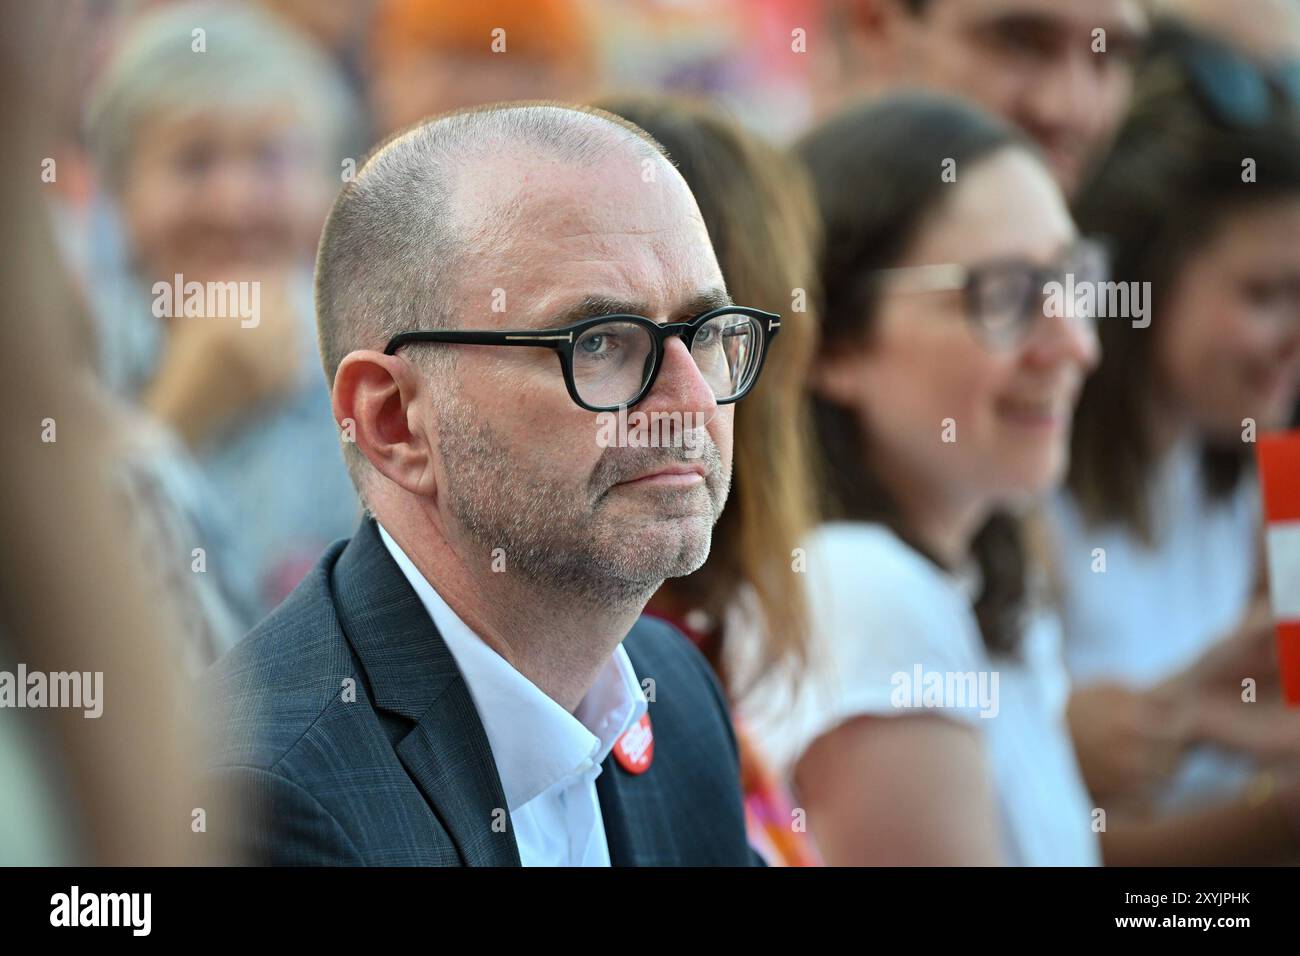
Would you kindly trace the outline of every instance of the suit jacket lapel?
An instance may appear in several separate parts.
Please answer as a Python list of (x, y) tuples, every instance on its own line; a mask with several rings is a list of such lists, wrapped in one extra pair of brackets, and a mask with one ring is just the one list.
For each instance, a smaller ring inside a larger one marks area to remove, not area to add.
[(365, 671), (375, 706), (413, 721), (415, 726), (397, 743), (396, 752), (452, 838), (466, 865), (519, 866), (520, 860), (502, 785), (481, 720), (454, 658), (413, 589), (387, 551), (373, 519), (367, 518), (340, 556), (332, 574), (334, 597), (339, 620)]
[(623, 769), (611, 753), (602, 766), (602, 771), (597, 780), (597, 789), (612, 866), (676, 866), (680, 860), (674, 835), (668, 825), (671, 816), (666, 811), (653, 765), (642, 774), (632, 774)]

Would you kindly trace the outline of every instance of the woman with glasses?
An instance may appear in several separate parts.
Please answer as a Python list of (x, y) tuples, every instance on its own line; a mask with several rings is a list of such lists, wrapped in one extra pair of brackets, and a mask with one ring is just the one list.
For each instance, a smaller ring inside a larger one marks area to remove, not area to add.
[(1149, 283), (1153, 313), (1141, 324), (1122, 318), (1100, 322), (1105, 359), (1083, 390), (1076, 419), (1067, 486), (1052, 508), (1055, 564), (1060, 569), (1066, 660), (1077, 689), (1069, 715), (1081, 763), (1096, 800), (1113, 811), (1104, 844), (1108, 862), (1231, 864), (1300, 859), (1300, 793), (1294, 779), (1300, 760), (1300, 716), (1281, 707), (1272, 623), (1261, 577), (1259, 504), (1252, 458), (1256, 434), (1285, 425), (1300, 388), (1300, 130), (1294, 67), (1257, 64), (1211, 38), (1167, 24), (1156, 30), (1131, 113), (1108, 160), (1081, 196), (1077, 210), (1081, 226), (1110, 236), (1117, 281)]
[(1067, 691), (1056, 620), (1046, 605), (1026, 509), (1064, 475), (1071, 412), (1080, 386), (1099, 353), (1091, 314), (1084, 310), (1047, 308), (1048, 289), (1072, 275), (1075, 285), (1104, 278), (1098, 246), (1078, 235), (1058, 188), (1036, 150), (1010, 128), (954, 100), (915, 94), (851, 108), (814, 129), (796, 148), (813, 176), (826, 236), (821, 260), (822, 346), (811, 377), (819, 449), (830, 479), (832, 521), (808, 542), (805, 571), (815, 626), (805, 682), (766, 680), (742, 705), (770, 752), (792, 781), (809, 830), (829, 864), (1090, 865), (1099, 862), (1097, 823), (1076, 763), (1065, 722)]

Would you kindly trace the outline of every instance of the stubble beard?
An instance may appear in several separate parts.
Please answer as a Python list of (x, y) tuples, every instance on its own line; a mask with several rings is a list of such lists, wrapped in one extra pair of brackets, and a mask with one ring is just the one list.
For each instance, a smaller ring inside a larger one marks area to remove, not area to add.
[[(504, 573), (521, 575), (532, 585), (588, 606), (643, 607), (665, 579), (689, 574), (704, 564), (710, 549), (712, 530), (728, 497), (730, 478), (717, 447), (706, 433), (698, 460), (706, 469), (705, 482), (691, 489), (645, 488), (630, 492), (614, 485), (660, 465), (686, 460), (680, 448), (608, 448), (588, 480), (576, 486), (527, 467), (530, 463), (469, 409), (453, 399), (439, 414), (439, 447), (447, 473), (447, 507), (482, 551), (485, 564), (495, 556), (504, 558)], [(628, 502), (636, 495), (641, 507)]]

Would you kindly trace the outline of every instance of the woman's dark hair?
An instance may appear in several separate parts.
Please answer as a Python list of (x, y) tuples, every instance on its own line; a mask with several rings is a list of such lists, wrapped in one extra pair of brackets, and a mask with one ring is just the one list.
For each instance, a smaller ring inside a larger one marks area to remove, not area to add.
[[(1104, 361), (1084, 385), (1074, 422), (1068, 488), (1089, 524), (1119, 522), (1149, 542), (1152, 538), (1150, 483), (1158, 455), (1152, 435), (1151, 396), (1158, 385), (1153, 364), (1158, 344), (1176, 328), (1177, 318), (1160, 313), (1190, 258), (1208, 244), (1231, 216), (1285, 196), (1300, 197), (1300, 130), (1294, 110), (1276, 109), (1261, 122), (1231, 123), (1212, 116), (1213, 98), (1199, 88), (1189, 60), (1207, 41), (1183, 27), (1165, 23), (1156, 27), (1136, 82), (1134, 104), (1113, 149), (1078, 199), (1075, 213), (1082, 231), (1107, 236), (1112, 251), (1112, 279), (1119, 282), (1149, 282), (1154, 309), (1147, 329), (1117, 318), (1098, 322)], [(1202, 453), (1204, 487), (1212, 497), (1229, 495), (1243, 478), (1250, 446), (1236, 441), (1230, 446), (1206, 445)], [(1255, 161), (1254, 181), (1243, 181), (1243, 160)]]
[[(944, 161), (953, 160), (959, 173), (1010, 147), (1034, 150), (1018, 131), (958, 100), (930, 94), (910, 93), (851, 107), (818, 126), (795, 146), (810, 172), (823, 222), (824, 241), (820, 264), (822, 351), (826, 355), (869, 341), (878, 306), (870, 271), (894, 266), (955, 188), (940, 175)], [(873, 472), (864, 423), (856, 412), (820, 395), (813, 395), (814, 423), (827, 478), (823, 510), (832, 517), (883, 523), (916, 550), (941, 565), (906, 526), (880, 475)], [(971, 547), (982, 573), (984, 587), (974, 607), (986, 648), (1003, 654), (1017, 650), (1027, 592), (1028, 557), (1020, 519), (998, 511), (978, 530)]]

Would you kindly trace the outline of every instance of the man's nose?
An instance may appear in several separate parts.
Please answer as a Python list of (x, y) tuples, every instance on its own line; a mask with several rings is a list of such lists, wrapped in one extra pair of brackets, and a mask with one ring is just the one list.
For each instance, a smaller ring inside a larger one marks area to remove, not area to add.
[(269, 198), (264, 184), (251, 164), (227, 158), (224, 162), (218, 164), (211, 174), (206, 194), (210, 201), (206, 206), (209, 217), (232, 222), (241, 222), (248, 217), (256, 215)]
[(714, 391), (702, 373), (683, 340), (677, 336), (671, 336), (665, 343), (663, 359), (658, 376), (649, 393), (639, 405), (647, 411), (658, 411), (692, 413), (700, 425), (707, 425), (717, 413), (719, 408)]
[(1029, 99), (1036, 123), (1046, 130), (1068, 130), (1074, 132), (1091, 129), (1097, 121), (1098, 105), (1104, 90), (1104, 77), (1090, 58), (1095, 55), (1086, 49), (1069, 51), (1043, 75)]

